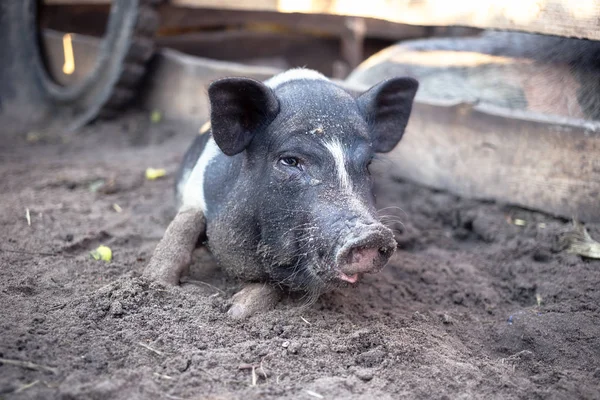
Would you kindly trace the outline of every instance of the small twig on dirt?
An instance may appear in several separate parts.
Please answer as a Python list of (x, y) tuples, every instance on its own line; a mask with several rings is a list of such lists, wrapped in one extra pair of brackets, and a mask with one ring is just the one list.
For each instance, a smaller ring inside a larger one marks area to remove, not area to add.
[(29, 208), (26, 208), (26, 219), (29, 227), (30, 225), (31, 227), (31, 219), (30, 212)]
[(307, 324), (310, 325), (312, 324), (302, 316), (299, 317)]
[(502, 360), (511, 361), (516, 361), (520, 360), (524, 357), (529, 358), (533, 356), (533, 352), (532, 352), (528, 350), (522, 350)]
[(154, 372), (153, 375), (155, 375), (157, 377), (167, 380), (173, 380), (176, 378), (170, 377), (172, 376), (160, 374), (156, 372)]
[(251, 386), (256, 386), (257, 382), (256, 366), (252, 366), (252, 381)]
[(2, 363), (22, 367), (27, 369), (36, 370), (41, 370), (50, 372), (57, 375), (57, 369), (50, 367), (37, 364), (28, 361), (14, 360), (10, 359), (0, 358), (0, 363)]
[(22, 386), (13, 392), (14, 393), (20, 393), (32, 387), (33, 387), (39, 383), (41, 382), (38, 380), (36, 380), (34, 381)]
[(264, 357), (263, 357), (260, 362), (260, 369), (263, 375), (264, 380), (265, 378), (266, 383), (268, 383), (267, 376), (267, 374), (263, 367)]
[(515, 371), (517, 362), (522, 360), (523, 358), (527, 359), (533, 357), (533, 352), (532, 352), (528, 350), (524, 350), (519, 352), (518, 352), (508, 357), (500, 359), (500, 363), (504, 365), (504, 364), (508, 364), (510, 363), (512, 370)]
[(416, 332), (425, 336), (426, 336), (428, 335), (429, 334), (421, 330), (415, 328), (409, 327), (404, 327), (403, 330), (408, 330)]
[(55, 253), (33, 252), (31, 252), (23, 250), (18, 250), (6, 249), (0, 248), (0, 252), (4, 252), (22, 254), (30, 255), (43, 256), (56, 256), (59, 254)]
[[(267, 380), (267, 373), (264, 368), (263, 365), (264, 357), (259, 364), (253, 364), (245, 363), (241, 364), (238, 366), (238, 370), (251, 370), (252, 376), (252, 381), (258, 380), (259, 375), (266, 380)], [(260, 374), (257, 373), (257, 370), (260, 371)], [(255, 386), (254, 382), (251, 386)]]
[(67, 304), (68, 303), (62, 303), (57, 305), (56, 305), (49, 308), (47, 311), (54, 311), (59, 309), (63, 309)]
[(313, 397), (320, 399), (324, 399), (324, 396), (316, 392), (309, 390), (305, 390), (307, 394)]
[(36, 380), (32, 382), (24, 385), (15, 390), (14, 393), (19, 393), (24, 391), (34, 386), (40, 382), (39, 380)]
[(184, 400), (184, 398), (168, 394), (164, 393), (166, 394), (164, 394), (166, 398), (176, 400)]
[(424, 336), (428, 336), (441, 340), (445, 339), (443, 337), (432, 332), (426, 332), (415, 328), (409, 327), (402, 327), (404, 328), (399, 328), (403, 331), (409, 330), (412, 331), (416, 332)]
[(166, 398), (176, 400), (185, 400), (184, 398), (157, 391), (152, 391), (155, 393), (159, 395), (160, 397), (158, 398)]
[(162, 356), (164, 353), (153, 348), (148, 345), (147, 345), (142, 342), (138, 342), (138, 346), (139, 345), (152, 352), (160, 356)]
[(181, 283), (200, 284), (206, 286), (224, 295), (225, 295), (225, 291), (224, 291), (217, 287), (206, 282), (198, 280), (186, 279), (181, 281), (183, 282)]

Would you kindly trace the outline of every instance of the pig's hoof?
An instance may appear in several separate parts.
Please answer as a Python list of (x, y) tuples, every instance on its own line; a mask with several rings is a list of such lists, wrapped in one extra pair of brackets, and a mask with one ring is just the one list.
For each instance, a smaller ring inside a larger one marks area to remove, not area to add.
[(233, 303), (227, 312), (230, 317), (234, 319), (243, 319), (248, 317), (251, 315), (273, 309), (281, 297), (281, 291), (277, 288), (264, 284), (254, 283), (246, 286), (240, 291), (233, 296), (232, 301)]

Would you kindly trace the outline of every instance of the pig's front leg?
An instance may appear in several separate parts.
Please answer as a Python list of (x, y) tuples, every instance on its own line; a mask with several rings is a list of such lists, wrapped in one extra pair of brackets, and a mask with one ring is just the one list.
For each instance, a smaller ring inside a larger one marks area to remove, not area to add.
[(228, 311), (228, 315), (235, 319), (243, 319), (253, 314), (273, 309), (281, 297), (281, 291), (279, 288), (263, 283), (252, 283), (247, 285), (240, 291), (233, 296), (232, 300), (233, 304)]
[(162, 239), (157, 246), (150, 262), (144, 272), (144, 276), (156, 281), (171, 285), (178, 285), (181, 276), (191, 263), (191, 256), (196, 246), (199, 236), (205, 232), (206, 226), (206, 221), (202, 210), (193, 208), (184, 209), (180, 210), (168, 227)]

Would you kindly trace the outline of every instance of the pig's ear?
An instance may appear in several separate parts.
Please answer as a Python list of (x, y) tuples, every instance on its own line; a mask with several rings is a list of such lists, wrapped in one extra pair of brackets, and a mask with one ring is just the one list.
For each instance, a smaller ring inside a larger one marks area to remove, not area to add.
[(247, 147), (257, 132), (268, 125), (276, 116), (279, 111), (279, 102), (271, 89), (261, 82), (246, 78), (224, 78), (214, 82), (209, 86), (208, 91), (211, 108), (211, 122), (212, 132), (215, 142), (225, 154), (231, 156), (239, 153)]
[(369, 125), (372, 137), (375, 152), (383, 153), (391, 151), (402, 138), (411, 113), (413, 101), (418, 88), (418, 82), (412, 78), (403, 77), (388, 79), (374, 86), (358, 97), (357, 102), (362, 113)]

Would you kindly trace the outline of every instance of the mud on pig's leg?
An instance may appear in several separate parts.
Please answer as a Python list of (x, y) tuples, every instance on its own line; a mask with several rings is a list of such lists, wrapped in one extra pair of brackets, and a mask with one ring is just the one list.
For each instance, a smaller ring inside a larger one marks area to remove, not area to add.
[(206, 220), (202, 210), (195, 208), (187, 208), (179, 211), (168, 227), (162, 239), (158, 244), (150, 261), (144, 272), (144, 276), (152, 280), (171, 285), (178, 285), (181, 275), (186, 271), (190, 264), (192, 253), (196, 247), (200, 235), (205, 234), (206, 226)]

